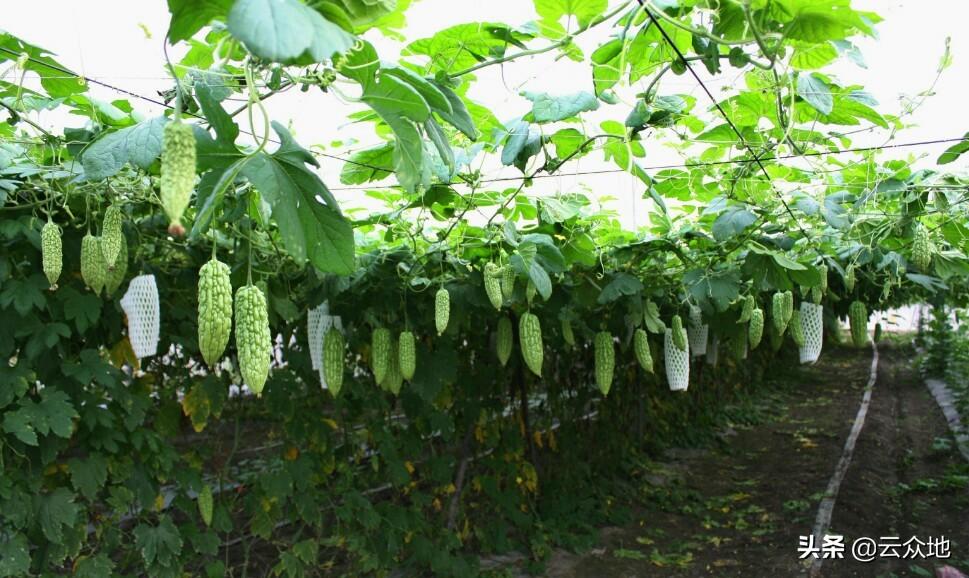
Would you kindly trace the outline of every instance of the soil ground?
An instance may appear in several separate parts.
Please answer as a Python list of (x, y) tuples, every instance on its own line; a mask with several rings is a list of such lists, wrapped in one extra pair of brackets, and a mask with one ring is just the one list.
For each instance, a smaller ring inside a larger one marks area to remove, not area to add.
[[(557, 578), (602, 577), (790, 577), (804, 575), (805, 563), (798, 559), (798, 539), (811, 533), (818, 504), (837, 463), (862, 398), (871, 363), (871, 350), (828, 349), (816, 365), (798, 370), (796, 384), (779, 388), (761, 401), (760, 414), (768, 416), (755, 425), (733, 425), (715, 449), (672, 450), (641, 479), (642, 505), (635, 507), (635, 522), (628, 526), (602, 529), (599, 547), (581, 554), (557, 551), (548, 562), (544, 575)], [(855, 577), (934, 576), (935, 568), (947, 563), (969, 574), (969, 467), (958, 454), (941, 413), (915, 369), (913, 351), (907, 346), (881, 343), (877, 380), (869, 412), (834, 510), (830, 534), (843, 534), (848, 544), (858, 537), (946, 537), (952, 546), (950, 559), (880, 560), (865, 564), (852, 560), (849, 550), (843, 560), (826, 560), (820, 574), (825, 577)]]

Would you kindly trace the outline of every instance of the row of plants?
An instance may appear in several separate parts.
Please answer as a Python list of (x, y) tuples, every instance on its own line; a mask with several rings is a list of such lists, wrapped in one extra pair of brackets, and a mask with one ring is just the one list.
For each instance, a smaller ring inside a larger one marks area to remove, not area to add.
[[(841, 341), (840, 319), (850, 319), (852, 342), (866, 345), (868, 313), (941, 295), (954, 306), (967, 303), (965, 179), (860, 152), (851, 162), (829, 152), (851, 145), (843, 126), (901, 131), (905, 116), (877, 112), (872, 96), (819, 71), (838, 58), (861, 58), (849, 38), (872, 33), (877, 15), (853, 10), (847, 2), (726, 2), (719, 5), (535, 1), (536, 21), (522, 25), (469, 22), (408, 43), (395, 61), (377, 53), (367, 35), (402, 37), (409, 1), (213, 2), (200, 13), (192, 2), (170, 1), (169, 43), (187, 43), (187, 56), (168, 65), (174, 84), (165, 116), (142, 118), (134, 101), (101, 102), (44, 50), (4, 33), (0, 53), (22, 80), (0, 85), (8, 122), (0, 127), (0, 288), (0, 400), (0, 576), (49, 575), (111, 576), (387, 574), (392, 571), (466, 576), (477, 570), (477, 556), (519, 550), (540, 563), (556, 545), (588, 546), (593, 526), (623, 517), (615, 501), (635, 455), (702, 439), (723, 422), (726, 404), (756, 394), (771, 363), (817, 359), (822, 339)], [(316, 172), (318, 148), (305, 148), (266, 114), (264, 101), (296, 89), (359, 104), (350, 121), (372, 124), (382, 144), (347, 155), (340, 181), (383, 205), (370, 213), (346, 210)], [(545, 53), (589, 63), (591, 90), (565, 95), (525, 92), (531, 111), (505, 121), (467, 95), (480, 70)], [(604, 160), (638, 180), (651, 206), (648, 227), (625, 230), (600, 196), (584, 193), (530, 194), (538, 179), (600, 151)], [(730, 123), (686, 94), (661, 94), (662, 78), (701, 65), (714, 75), (729, 65), (746, 80), (720, 103)], [(156, 335), (144, 350), (140, 322), (123, 298), (150, 277)], [(649, 174), (640, 165), (648, 144), (682, 141), (686, 165)], [(473, 168), (479, 155), (522, 172), (511, 189)], [(50, 109), (67, 109), (85, 124), (52, 132), (35, 120)], [(611, 36), (587, 56), (577, 39), (611, 25)], [(582, 116), (602, 106), (626, 118), (588, 127)], [(816, 159), (809, 168), (761, 160), (790, 154)], [(959, 142), (939, 162), (953, 162), (966, 148)]]

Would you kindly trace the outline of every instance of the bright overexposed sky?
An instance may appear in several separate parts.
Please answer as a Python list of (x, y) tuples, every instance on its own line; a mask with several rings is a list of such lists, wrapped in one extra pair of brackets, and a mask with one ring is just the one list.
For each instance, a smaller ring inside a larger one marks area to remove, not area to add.
[[(895, 143), (959, 137), (969, 130), (969, 114), (964, 104), (969, 74), (969, 36), (962, 34), (969, 12), (966, 0), (854, 0), (855, 7), (880, 13), (885, 19), (877, 28), (879, 39), (858, 39), (867, 69), (843, 59), (824, 71), (845, 84), (862, 85), (881, 102), (880, 112), (896, 113), (902, 109), (902, 100), (915, 96), (931, 87), (946, 38), (951, 36), (952, 66), (943, 74), (932, 95), (906, 122), (915, 125), (896, 136)], [(171, 86), (163, 68), (162, 44), (169, 18), (165, 0), (94, 0), (82, 3), (62, 0), (34, 0), (5, 5), (2, 28), (55, 54), (60, 63), (89, 77), (153, 98)], [(546, 54), (483, 70), (469, 95), (492, 110), (504, 122), (527, 112), (531, 104), (519, 95), (521, 89), (562, 93), (592, 89), (589, 64), (577, 63)], [(304, 146), (323, 144), (329, 153), (345, 155), (348, 149), (359, 149), (379, 142), (370, 125), (347, 125), (346, 114), (362, 107), (313, 90), (306, 93), (291, 91), (266, 101), (271, 117), (293, 127), (295, 135)], [(435, 31), (458, 23), (490, 21), (522, 24), (537, 17), (529, 0), (419, 0), (409, 9), (404, 35), (411, 40), (432, 35)], [(624, 224), (631, 227), (645, 224), (643, 185), (628, 174), (568, 176), (569, 173), (615, 167), (604, 162), (598, 152), (562, 168), (563, 177), (546, 179), (535, 187), (545, 193), (580, 191), (615, 198), (608, 206), (618, 211)], [(666, 75), (659, 94), (684, 93), (696, 96), (698, 110), (711, 104), (691, 76)], [(885, 152), (891, 158), (916, 158), (920, 167), (930, 167), (947, 144)], [(644, 167), (680, 162), (679, 153), (647, 139)], [(385, 60), (395, 60), (402, 45), (374, 33), (368, 36)], [(612, 32), (603, 24), (577, 40), (587, 55)], [(54, 112), (45, 112), (35, 119), (54, 129), (78, 125), (82, 121)], [(736, 70), (725, 66), (723, 74), (711, 80), (709, 85), (717, 98), (739, 78)], [(340, 161), (321, 159), (321, 176), (330, 187), (339, 187)], [(588, 122), (625, 118), (630, 103), (602, 107)], [(854, 146), (880, 145), (886, 141), (888, 134), (879, 130), (854, 136)], [(367, 206), (362, 191), (337, 191), (344, 206)], [(487, 177), (518, 176), (517, 169), (488, 163), (484, 168)], [(108, 101), (126, 97), (94, 84), (90, 95)], [(147, 117), (162, 114), (161, 108), (144, 102), (131, 101)], [(184, 48), (170, 50), (174, 60), (183, 53)], [(328, 148), (333, 141), (346, 143), (340, 147)]]

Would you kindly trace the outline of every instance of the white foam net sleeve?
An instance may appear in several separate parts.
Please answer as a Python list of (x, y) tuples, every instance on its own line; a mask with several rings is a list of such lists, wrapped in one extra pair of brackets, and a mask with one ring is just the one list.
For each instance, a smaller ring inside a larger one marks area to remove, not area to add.
[(706, 350), (705, 357), (706, 363), (712, 366), (716, 366), (718, 362), (719, 339), (715, 334), (710, 340), (710, 342)]
[(823, 306), (807, 302), (801, 302), (800, 315), (804, 337), (804, 345), (799, 348), (800, 363), (804, 364), (816, 362), (820, 355), (822, 349), (823, 337)]
[(666, 373), (671, 391), (682, 391), (687, 389), (689, 381), (689, 370), (690, 354), (689, 345), (685, 351), (680, 350), (672, 343), (672, 332), (668, 328), (665, 333), (664, 348)]
[(308, 311), (307, 318), (307, 328), (309, 351), (313, 370), (320, 370), (320, 362), (322, 355), (322, 334), (319, 329), (321, 315), (328, 314), (328, 305), (325, 301), (324, 303)]
[(141, 275), (132, 279), (126, 292), (120, 302), (128, 321), (128, 336), (134, 353), (138, 359), (155, 355), (159, 341), (160, 321), (160, 310), (158, 293), (154, 275)]
[(705, 355), (707, 348), (707, 343), (709, 331), (709, 326), (702, 323), (702, 312), (700, 308), (695, 306), (691, 306), (690, 311), (689, 321), (687, 329), (689, 344), (689, 348), (694, 356), (698, 356)]

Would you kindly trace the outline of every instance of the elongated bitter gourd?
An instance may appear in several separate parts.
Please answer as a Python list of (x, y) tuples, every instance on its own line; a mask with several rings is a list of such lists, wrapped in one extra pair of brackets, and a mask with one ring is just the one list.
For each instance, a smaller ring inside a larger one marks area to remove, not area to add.
[(735, 331), (729, 340), (730, 354), (735, 361), (740, 361), (747, 357), (748, 345), (747, 332), (742, 330), (740, 331)]
[(389, 364), (386, 377), (384, 381), (384, 389), (398, 396), (402, 386), (403, 378), (400, 369), (398, 343), (392, 341), (389, 359)]
[(639, 327), (634, 334), (634, 351), (636, 358), (642, 369), (648, 373), (653, 373), (653, 361), (648, 340), (647, 332)]
[(501, 284), (501, 289), (504, 300), (510, 300), (513, 296), (516, 277), (514, 269), (510, 266), (506, 266), (502, 268)]
[(794, 310), (794, 297), (792, 291), (789, 290), (784, 292), (784, 309), (785, 323), (789, 323), (792, 317)]
[(189, 203), (195, 182), (196, 158), (196, 143), (192, 126), (178, 121), (173, 121), (166, 124), (163, 131), (161, 162), (160, 200), (163, 208), (170, 221), (169, 232), (176, 236), (181, 236), (185, 232), (181, 219)]
[(435, 325), (439, 336), (446, 331), (448, 325), (450, 312), (450, 296), (447, 289), (442, 288), (437, 291), (435, 298)]
[(534, 314), (526, 312), (522, 314), (519, 324), (519, 336), (522, 355), (527, 367), (536, 375), (541, 376), (544, 352), (541, 327), (539, 319)]
[(331, 327), (324, 336), (322, 355), (322, 369), (326, 384), (331, 393), (335, 396), (339, 395), (343, 384), (345, 340), (341, 332), (336, 327)]
[(116, 260), (114, 268), (108, 271), (105, 286), (105, 294), (109, 296), (113, 295), (123, 282), (125, 278), (127, 271), (129, 256), (126, 238), (122, 235), (121, 240), (121, 248), (118, 256)]
[(49, 220), (41, 229), (41, 238), (42, 260), (43, 270), (49, 282), (51, 290), (57, 289), (57, 282), (62, 271), (63, 261), (63, 248), (61, 234), (61, 228)]
[(810, 293), (811, 301), (815, 304), (820, 304), (823, 296), (823, 292), (819, 286), (815, 286), (811, 288)]
[(867, 344), (868, 340), (867, 326), (868, 324), (868, 314), (867, 309), (864, 303), (860, 301), (854, 301), (849, 307), (849, 318), (852, 340), (856, 347), (861, 347)]
[(876, 343), (880, 342), (882, 336), (883, 330), (880, 322), (875, 324), (873, 335), (873, 341)]
[(504, 316), (499, 319), (497, 328), (496, 339), (496, 353), (499, 361), (502, 366), (506, 366), (511, 354), (513, 346), (513, 329), (511, 321), (508, 317)]
[(381, 327), (374, 330), (372, 336), (371, 366), (375, 381), (378, 385), (382, 386), (385, 379), (390, 368), (391, 344), (391, 334), (388, 328)]
[(609, 332), (603, 331), (596, 334), (594, 341), (595, 357), (595, 373), (597, 385), (603, 395), (608, 395), (610, 389), (612, 384), (615, 366), (615, 350), (612, 336)]
[(97, 294), (100, 294), (104, 286), (106, 280), (107, 268), (102, 255), (100, 247), (100, 239), (89, 233), (82, 238), (80, 264), (82, 278), (87, 286)]
[(818, 266), (820, 278), (820, 283), (819, 288), (822, 294), (826, 292), (828, 288), (828, 268), (826, 264), (822, 264)]
[(776, 352), (780, 349), (783, 344), (785, 331), (779, 331), (776, 327), (772, 326), (771, 330), (769, 333), (769, 340), (772, 351)]
[(121, 250), (121, 244), (123, 239), (122, 218), (122, 213), (121, 208), (117, 205), (110, 205), (106, 211), (103, 220), (102, 225), (100, 246), (106, 264), (109, 271), (114, 269), (117, 260)]
[(785, 294), (781, 292), (778, 292), (773, 294), (772, 301), (771, 318), (776, 334), (783, 336), (787, 326), (788, 321), (785, 314), (786, 302)]
[(803, 347), (805, 342), (805, 337), (799, 311), (795, 310), (792, 314), (792, 317), (788, 325), (791, 337), (796, 346)]
[(748, 345), (750, 349), (755, 349), (760, 343), (762, 339), (764, 327), (764, 312), (759, 308), (755, 308), (752, 312), (748, 327)]
[(856, 279), (855, 269), (854, 265), (849, 265), (845, 268), (844, 281), (844, 285), (848, 292), (853, 291), (855, 285)]
[(416, 371), (416, 347), (415, 338), (412, 332), (405, 331), (400, 334), (398, 342), (398, 352), (400, 372), (403, 379), (410, 381), (413, 377)]
[(499, 267), (493, 262), (488, 262), (484, 268), (484, 284), (486, 293), (493, 307), (500, 310), (504, 300), (501, 287), (501, 272)]
[(566, 318), (561, 320), (561, 327), (563, 339), (570, 347), (575, 347), (575, 338), (573, 328), (570, 319)]
[(687, 334), (683, 326), (681, 317), (678, 315), (674, 315), (671, 322), (672, 335), (671, 336), (675, 347), (681, 351), (687, 351)]
[(206, 364), (211, 368), (218, 362), (224, 351), (230, 337), (232, 320), (232, 291), (229, 266), (213, 258), (204, 264), (199, 270), (198, 303), (198, 335), (199, 349)]
[(209, 485), (203, 482), (202, 488), (197, 497), (198, 508), (202, 519), (206, 526), (211, 526), (214, 507), (214, 500), (212, 491)]
[(756, 305), (756, 300), (753, 295), (748, 295), (745, 299), (742, 306), (741, 314), (738, 320), (738, 323), (746, 323), (750, 321), (751, 314), (754, 309)]
[(261, 396), (268, 374), (272, 349), (270, 330), (265, 296), (259, 288), (253, 285), (245, 285), (237, 290), (235, 299), (236, 343), (240, 370), (245, 383), (257, 396)]
[(932, 243), (927, 230), (919, 221), (914, 224), (913, 241), (911, 250), (912, 262), (917, 266), (919, 270), (925, 272), (929, 269), (934, 251)]

